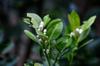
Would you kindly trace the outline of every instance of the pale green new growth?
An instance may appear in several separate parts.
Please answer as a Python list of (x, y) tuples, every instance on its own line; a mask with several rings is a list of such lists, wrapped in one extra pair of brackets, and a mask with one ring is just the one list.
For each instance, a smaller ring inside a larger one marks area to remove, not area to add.
[(34, 34), (33, 34), (29, 31), (28, 30), (24, 30), (25, 35), (34, 41), (36, 41), (36, 38)]
[(96, 16), (93, 16), (88, 19), (89, 20), (84, 21), (84, 23), (81, 27), (81, 29), (85, 30), (84, 31), (90, 28), (91, 26), (94, 22), (96, 18)]

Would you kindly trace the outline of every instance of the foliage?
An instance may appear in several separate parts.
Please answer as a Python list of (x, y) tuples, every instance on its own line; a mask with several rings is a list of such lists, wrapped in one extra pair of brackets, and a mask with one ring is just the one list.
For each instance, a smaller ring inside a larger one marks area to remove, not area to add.
[[(43, 21), (37, 14), (31, 13), (27, 13), (27, 17), (29, 17), (24, 19), (24, 20), (26, 24), (31, 25), (31, 26), (35, 31), (35, 33), (32, 33), (32, 32), (28, 30), (24, 30), (26, 36), (27, 36), (35, 42), (40, 45), (43, 54), (42, 58), (46, 60), (43, 61), (43, 64), (35, 63), (33, 64), (36, 66), (44, 66), (42, 65), (51, 66), (59, 66), (59, 60), (63, 57), (67, 58), (69, 66), (70, 64), (71, 66), (73, 59), (73, 58), (76, 54), (78, 49), (79, 48), (87, 44), (90, 40), (84, 43), (79, 46), (79, 43), (83, 41), (88, 35), (90, 30), (91, 25), (93, 24), (96, 17), (97, 16), (93, 16), (88, 19), (88, 20), (82, 22), (84, 22), (81, 26), (80, 23), (80, 19), (77, 13), (74, 10), (68, 15), (69, 23), (64, 29), (63, 22), (61, 19), (52, 19), (47, 15), (43, 17)], [(29, 21), (28, 18), (31, 18)], [(24, 66), (28, 66), (30, 65), (26, 65)]]

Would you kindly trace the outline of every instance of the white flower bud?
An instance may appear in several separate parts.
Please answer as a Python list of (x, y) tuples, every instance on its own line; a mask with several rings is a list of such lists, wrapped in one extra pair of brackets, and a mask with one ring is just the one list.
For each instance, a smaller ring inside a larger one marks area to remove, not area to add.
[(39, 39), (40, 43), (42, 40), (43, 39)]
[(81, 30), (78, 28), (76, 28), (76, 31), (79, 32)]
[(44, 34), (45, 36), (47, 31), (45, 28), (43, 32)]
[(44, 22), (42, 21), (41, 20), (40, 25), (43, 25), (44, 27)]
[(44, 26), (44, 22), (41, 21), (39, 27), (39, 28), (42, 32)]
[(40, 28), (38, 28), (38, 31), (40, 31)]
[(44, 22), (41, 21), (39, 27), (44, 27)]
[(44, 53), (46, 50), (47, 55), (49, 53), (49, 49), (43, 49)]
[(80, 35), (83, 31), (81, 28), (79, 31), (79, 33)]
[(76, 30), (80, 35), (83, 31), (83, 30), (78, 28)]
[(47, 49), (46, 51), (47, 55), (49, 53), (49, 49)]
[(42, 50), (45, 51), (45, 49)]
[(46, 33), (47, 31), (45, 28), (43, 32)]
[(38, 38), (39, 38), (39, 35), (35, 36)]
[(43, 24), (42, 26), (40, 23), (39, 28), (43, 28)]
[(76, 33), (72, 32), (70, 33), (70, 37), (74, 36), (75, 34)]

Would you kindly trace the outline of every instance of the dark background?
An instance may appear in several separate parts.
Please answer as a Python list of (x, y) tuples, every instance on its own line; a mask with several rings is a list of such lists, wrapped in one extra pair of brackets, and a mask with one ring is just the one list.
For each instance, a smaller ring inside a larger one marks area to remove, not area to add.
[[(27, 27), (23, 22), (23, 17), (25, 17), (27, 12), (36, 13), (42, 17), (47, 14), (50, 14), (51, 17), (54, 18), (58, 17), (62, 19), (66, 24), (67, 22), (67, 16), (72, 10), (76, 10), (78, 13), (82, 21), (89, 18), (90, 16), (95, 15), (97, 16), (96, 20), (92, 27), (91, 33), (90, 33), (89, 37), (94, 38), (95, 41), (84, 47), (79, 50), (77, 56), (75, 58), (73, 66), (100, 66), (100, 52), (99, 54), (100, 48), (100, 13), (100, 0), (0, 0), (0, 66), (23, 66), (24, 63), (31, 59), (32, 60), (41, 61), (41, 58), (39, 52), (38, 54), (39, 49), (38, 49), (37, 45), (34, 46), (32, 41), (30, 40), (24, 35), (23, 30), (27, 28)], [(60, 61), (64, 64), (66, 64), (66, 59), (65, 61), (64, 59)], [(64, 66), (63, 64), (62, 66)]]

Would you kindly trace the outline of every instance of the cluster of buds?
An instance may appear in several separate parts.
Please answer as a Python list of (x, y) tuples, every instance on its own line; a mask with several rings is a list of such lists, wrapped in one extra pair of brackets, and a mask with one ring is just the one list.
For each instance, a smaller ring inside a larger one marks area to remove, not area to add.
[(49, 49), (44, 49), (42, 50), (48, 54), (49, 53)]
[(39, 27), (38, 26), (38, 31), (43, 31), (44, 35), (46, 35), (47, 30), (42, 28), (44, 28), (44, 23), (45, 22), (41, 21)]
[(44, 23), (45, 22), (41, 21), (39, 27), (38, 26), (38, 31), (42, 31), (44, 27)]
[(78, 32), (80, 35), (83, 31), (83, 30), (78, 28), (77, 27), (76, 32)]
[[(41, 21), (39, 26), (38, 27), (38, 31), (42, 32), (45, 36), (47, 32), (47, 29), (44, 29), (44, 23), (45, 22)], [(39, 37), (39, 42), (43, 41), (42, 40), (39, 36), (38, 34), (37, 37), (38, 39)]]
[[(38, 31), (43, 33), (45, 36), (47, 32), (47, 29), (44, 29), (44, 23), (45, 22), (41, 21), (39, 26), (38, 27)], [(36, 37), (38, 38), (38, 40), (40, 43), (44, 41), (44, 43), (47, 43), (47, 40), (45, 40), (41, 37), (40, 36), (38, 33)], [(48, 54), (49, 53), (49, 49), (44, 49), (42, 50)]]
[(84, 31), (82, 29), (76, 28), (76, 29), (75, 32), (74, 32), (72, 32), (70, 33), (70, 37), (75, 36), (75, 34), (76, 31), (76, 33), (80, 34)]

